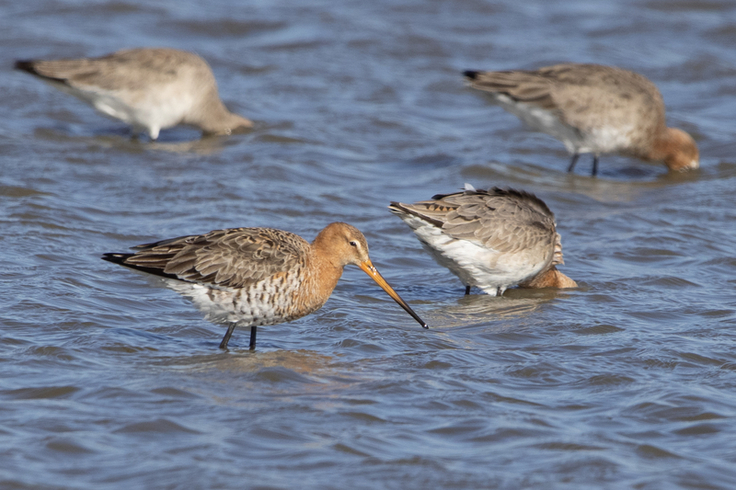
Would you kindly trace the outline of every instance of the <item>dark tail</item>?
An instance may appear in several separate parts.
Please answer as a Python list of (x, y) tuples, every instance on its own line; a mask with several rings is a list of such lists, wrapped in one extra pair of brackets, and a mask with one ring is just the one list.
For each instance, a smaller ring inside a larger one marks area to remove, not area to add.
[(442, 228), (443, 222), (426, 215), (424, 215), (417, 211), (408, 207), (404, 203), (396, 202), (392, 201), (388, 207), (391, 212), (398, 215), (402, 214), (415, 216), (422, 220), (431, 224), (439, 228)]
[(14, 68), (18, 70), (24, 71), (30, 74), (38, 77), (50, 82), (57, 82), (65, 85), (68, 81), (64, 78), (57, 78), (52, 76), (46, 75), (38, 71), (37, 67), (38, 61), (34, 60), (16, 60), (14, 64)]
[(35, 68), (35, 61), (31, 60), (16, 60), (14, 66), (15, 69), (27, 72), (31, 74), (39, 76), (39, 75)]
[(104, 253), (101, 258), (104, 260), (139, 271), (163, 277), (182, 280), (174, 274), (167, 273), (162, 269), (142, 266), (129, 263), (126, 260), (136, 254), (124, 253)]
[(463, 75), (467, 78), (473, 80), (475, 80), (480, 72), (480, 71), (467, 70), (463, 72)]
[(134, 254), (122, 253), (105, 253), (101, 258), (104, 260), (121, 265), (129, 265), (124, 262)]

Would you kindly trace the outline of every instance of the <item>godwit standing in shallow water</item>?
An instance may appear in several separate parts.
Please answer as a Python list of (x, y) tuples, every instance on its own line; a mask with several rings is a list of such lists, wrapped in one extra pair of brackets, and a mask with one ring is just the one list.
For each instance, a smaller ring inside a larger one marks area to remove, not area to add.
[(450, 194), (433, 196), (431, 200), (408, 204), (392, 202), (389, 209), (411, 227), (424, 247), (440, 265), (447, 267), (466, 285), (466, 296), (474, 285), (493, 296), (500, 295), (509, 287), (516, 285), (533, 288), (555, 287), (560, 288), (577, 287), (577, 283), (557, 270), (555, 265), (564, 264), (561, 244), (553, 214), (542, 200), (529, 193), (508, 189), (476, 190), (466, 183), (466, 191)]
[(470, 87), (489, 93), (494, 101), (536, 130), (546, 133), (563, 142), (572, 156), (568, 172), (572, 172), (580, 153), (594, 153), (592, 176), (596, 175), (599, 155), (603, 153), (616, 153), (649, 161), (663, 161), (670, 170), (682, 171), (699, 167), (699, 155), (697, 147), (691, 136), (682, 130), (667, 127), (665, 121), (665, 107), (661, 94), (653, 83), (642, 75), (618, 68), (600, 65), (567, 63), (541, 68), (535, 71), (464, 71)]
[(191, 299), (196, 306), (206, 314), (206, 318), (215, 323), (228, 324), (228, 329), (219, 347), (225, 349), (235, 327), (251, 327), (250, 348), (255, 348), (257, 326), (270, 325), (291, 321), (316, 311), (327, 301), (342, 274), (344, 266), (351, 264), (356, 265), (364, 271), (416, 320), (426, 329), (428, 325), (408, 306), (382, 277), (371, 262), (365, 237), (359, 230), (347, 223), (331, 223), (321, 231), (311, 245), (296, 234), (269, 228), (239, 228), (213, 231), (207, 234), (182, 237), (136, 246), (136, 253), (105, 253), (103, 259), (141, 271), (164, 277), (168, 286)]
[(20, 60), (15, 62), (15, 68), (35, 75), (59, 89), (83, 100), (105, 115), (121, 120), (133, 127), (135, 131), (146, 131), (152, 140), (157, 140), (160, 130), (182, 124), (195, 126), (209, 134), (228, 134), (239, 128), (249, 128), (254, 125), (251, 121), (228, 111), (219, 98), (216, 81), (210, 67), (201, 57), (189, 52), (165, 48), (139, 48), (119, 51), (102, 57), (92, 58), (49, 60)]

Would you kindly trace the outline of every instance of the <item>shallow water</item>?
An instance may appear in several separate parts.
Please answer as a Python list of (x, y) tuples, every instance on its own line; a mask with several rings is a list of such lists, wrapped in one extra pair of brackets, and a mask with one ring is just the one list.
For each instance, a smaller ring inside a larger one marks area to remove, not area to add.
[[(0, 321), (0, 488), (557, 488), (724, 489), (736, 487), (736, 324), (733, 136), (736, 110), (736, 4), (727, 1), (513, 2), (456, 1), (230, 2), (44, 1), (0, 4), (0, 103), (5, 113), (0, 122), (2, 255)], [(312, 238), (326, 224), (339, 219), (355, 225), (366, 233), (376, 267), (432, 328), (425, 332), (357, 268), (349, 268), (325, 308), (297, 322), (259, 329), (258, 351), (247, 351), (247, 330), (236, 330), (226, 354), (216, 349), (225, 329), (210, 324), (181, 297), (138, 274), (99, 260), (100, 255), (152, 240), (234, 226), (274, 226)], [(700, 147), (702, 169), (686, 175), (667, 174), (665, 167), (616, 157), (602, 158), (599, 179), (589, 178), (589, 158), (581, 158), (575, 176), (565, 172), (569, 158), (559, 142), (524, 129), (518, 120), (462, 85), (462, 69), (529, 68), (566, 60), (620, 65), (648, 75), (663, 91), (670, 124), (692, 132)], [(461, 188), (466, 181), (478, 187), (511, 186), (538, 193), (556, 214), (567, 261), (562, 270), (582, 287), (566, 292), (509, 290), (502, 298), (463, 294), (461, 282), (426, 255), (408, 228), (385, 208), (390, 200), (413, 201)], [(10, 67), (14, 58), (99, 55), (124, 47), (162, 45), (197, 51), (212, 64), (226, 105), (257, 122), (255, 130), (228, 138), (201, 139), (186, 127), (164, 131), (158, 143), (131, 140), (124, 126)]]

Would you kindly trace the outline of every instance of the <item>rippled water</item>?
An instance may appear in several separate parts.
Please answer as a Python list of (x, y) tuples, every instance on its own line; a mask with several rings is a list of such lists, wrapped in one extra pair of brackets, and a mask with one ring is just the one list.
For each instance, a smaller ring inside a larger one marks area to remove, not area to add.
[[(728, 1), (459, 1), (227, 2), (43, 1), (0, 4), (0, 106), (2, 293), (0, 305), (0, 488), (557, 488), (724, 489), (736, 487), (736, 403), (734, 209), (734, 115), (736, 111), (736, 4)], [(224, 328), (209, 324), (185, 299), (139, 275), (99, 260), (99, 255), (155, 239), (237, 226), (274, 226), (312, 238), (326, 224), (340, 219), (365, 231), (376, 267), (433, 328), (425, 332), (357, 268), (349, 268), (325, 308), (296, 322), (260, 329), (258, 350), (247, 351), (247, 330), (237, 330), (226, 354), (217, 349)], [(568, 60), (620, 65), (643, 73), (659, 84), (668, 106), (670, 124), (691, 131), (700, 146), (702, 169), (687, 175), (669, 175), (664, 167), (615, 157), (602, 158), (599, 179), (589, 178), (589, 159), (582, 157), (576, 176), (565, 173), (569, 158), (559, 142), (524, 129), (518, 120), (463, 86), (462, 69), (528, 68)], [(463, 285), (428, 257), (407, 227), (385, 209), (390, 200), (415, 201), (465, 184), (513, 186), (538, 193), (556, 213), (566, 258), (563, 271), (582, 285), (567, 292), (509, 290), (503, 297), (463, 296)], [(159, 142), (131, 141), (124, 126), (10, 67), (14, 58), (98, 55), (131, 46), (168, 46), (197, 51), (212, 64), (227, 106), (258, 122), (252, 133), (200, 141), (197, 131), (181, 128), (165, 131)]]

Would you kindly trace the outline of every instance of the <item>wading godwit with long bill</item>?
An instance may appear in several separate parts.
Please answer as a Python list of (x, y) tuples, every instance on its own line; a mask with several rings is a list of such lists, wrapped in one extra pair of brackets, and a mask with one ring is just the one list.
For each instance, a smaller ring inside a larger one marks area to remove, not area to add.
[(649, 161), (661, 161), (672, 171), (682, 171), (699, 168), (699, 152), (693, 138), (683, 130), (666, 126), (664, 101), (657, 87), (644, 76), (624, 69), (602, 65), (566, 63), (533, 70), (489, 71), (465, 71), (464, 75), (470, 87), (488, 94), (494, 102), (518, 117), (533, 129), (550, 135), (562, 142), (572, 156), (567, 172), (572, 172), (581, 153), (593, 153), (592, 176), (597, 175), (599, 155), (613, 153)]
[(312, 313), (324, 305), (334, 289), (346, 265), (356, 265), (367, 274), (425, 329), (429, 327), (393, 289), (383, 278), (371, 262), (365, 237), (359, 230), (349, 224), (338, 222), (327, 225), (310, 244), (296, 234), (271, 228), (241, 228), (218, 230), (206, 234), (181, 237), (133, 247), (136, 253), (106, 253), (102, 258), (108, 261), (162, 277), (168, 286), (190, 299), (214, 323), (229, 325), (220, 345), (225, 350), (235, 327), (251, 327), (250, 348), (255, 348), (257, 327), (288, 322)]

